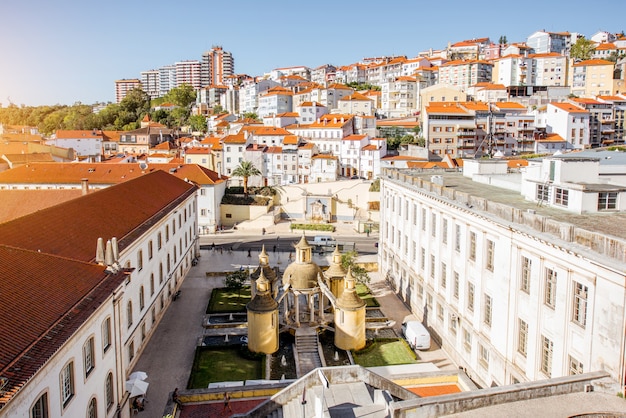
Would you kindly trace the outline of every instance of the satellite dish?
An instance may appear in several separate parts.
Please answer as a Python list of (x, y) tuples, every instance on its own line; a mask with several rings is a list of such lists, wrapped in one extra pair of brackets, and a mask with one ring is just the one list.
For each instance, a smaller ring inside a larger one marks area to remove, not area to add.
[(142, 170), (146, 170), (148, 168), (148, 164), (147, 163), (142, 161), (142, 162), (139, 163), (139, 165)]

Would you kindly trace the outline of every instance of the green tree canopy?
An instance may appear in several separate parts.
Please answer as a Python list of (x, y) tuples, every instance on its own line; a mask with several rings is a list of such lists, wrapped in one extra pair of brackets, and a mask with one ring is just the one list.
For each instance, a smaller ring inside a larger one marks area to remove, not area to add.
[(248, 193), (248, 181), (249, 177), (259, 175), (262, 173), (256, 168), (252, 162), (244, 160), (232, 172), (232, 176), (239, 177), (243, 177), (243, 190), (245, 195), (249, 194)]
[(259, 120), (257, 113), (251, 112), (245, 112), (242, 116), (244, 117), (242, 118), (248, 119)]
[(366, 284), (370, 282), (370, 277), (366, 270), (361, 266), (356, 263), (358, 255), (357, 251), (348, 251), (342, 255), (341, 263), (343, 268), (347, 270), (349, 268), (353, 276), (356, 280), (358, 282)]
[(573, 46), (572, 46), (570, 52), (570, 57), (578, 61), (582, 61), (590, 59), (595, 49), (595, 44), (593, 41), (589, 40), (584, 37), (579, 37)]
[(190, 126), (193, 131), (206, 133), (207, 131), (207, 126), (206, 117), (202, 115), (193, 115), (189, 117), (188, 121)]
[(183, 84), (178, 87), (171, 89), (166, 95), (164, 99), (165, 102), (169, 102), (186, 109), (190, 107), (196, 100), (196, 92), (192, 86), (188, 84)]

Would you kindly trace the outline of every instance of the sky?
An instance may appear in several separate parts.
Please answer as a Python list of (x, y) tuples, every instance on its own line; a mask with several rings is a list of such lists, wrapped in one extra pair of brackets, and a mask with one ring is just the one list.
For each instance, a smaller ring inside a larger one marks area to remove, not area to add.
[(194, 0), (171, 1), (119, 0), (94, 1), (86, 0), (2, 0), (0, 28), (0, 104), (5, 107), (10, 104), (32, 106), (82, 103), (111, 102), (115, 100), (115, 80), (140, 78), (140, 73), (184, 60), (201, 60), (202, 53), (217, 44), (234, 55), (236, 74), (261, 75), (275, 68), (295, 66), (348, 65), (368, 57), (388, 55), (405, 55), (410, 58), (425, 50), (445, 48), (448, 44), (468, 39), (489, 37), (495, 43), (503, 35), (510, 42), (522, 42), (535, 31), (574, 32), (590, 37), (598, 31), (619, 32), (625, 29), (623, 4), (610, 0), (566, 1), (534, 0), (512, 3), (490, 1), (472, 2), (461, 0), (433, 1), (340, 1), (317, 0), (312, 2), (277, 0), (258, 1), (246, 0), (228, 1)]

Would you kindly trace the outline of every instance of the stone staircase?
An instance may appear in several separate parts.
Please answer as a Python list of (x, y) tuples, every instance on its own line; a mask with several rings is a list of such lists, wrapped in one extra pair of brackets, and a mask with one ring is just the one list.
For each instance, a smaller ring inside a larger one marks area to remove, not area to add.
[(318, 336), (315, 328), (304, 327), (296, 328), (295, 338), (296, 370), (298, 379), (318, 367), (323, 367), (323, 362), (320, 354)]

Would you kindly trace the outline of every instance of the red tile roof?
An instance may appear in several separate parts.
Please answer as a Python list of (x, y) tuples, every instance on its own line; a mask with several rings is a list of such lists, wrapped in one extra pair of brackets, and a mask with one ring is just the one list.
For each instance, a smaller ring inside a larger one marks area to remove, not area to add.
[(60, 204), (0, 225), (0, 245), (6, 245), (90, 263), (95, 257), (95, 247), (98, 237), (117, 237), (120, 251), (135, 240), (141, 231), (140, 227), (148, 221), (154, 222), (166, 215), (167, 209), (185, 199), (196, 190), (195, 186), (161, 170), (155, 170), (136, 179), (97, 191), (80, 198)]
[[(83, 324), (101, 304), (105, 302), (126, 279), (126, 273), (106, 274), (104, 266), (85, 263), (67, 258), (44, 254), (6, 245), (0, 245), (0, 263), (3, 267), (0, 273), (0, 336), (0, 377), (9, 378), (4, 392), (0, 392), (0, 404), (5, 403), (13, 397), (24, 385)], [(54, 223), (56, 219), (50, 218), (47, 223)], [(71, 240), (72, 236), (68, 234), (63, 237)]]
[(2, 203), (0, 206), (0, 223), (6, 222), (31, 213), (80, 197), (83, 191), (79, 189), (67, 189), (63, 190), (57, 189), (52, 190), (0, 190), (0, 200)]

